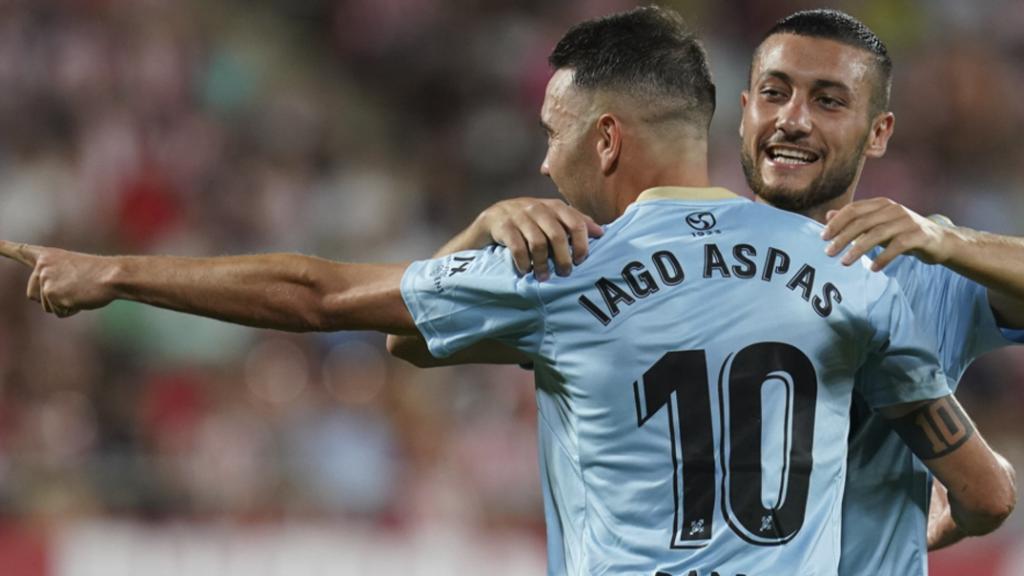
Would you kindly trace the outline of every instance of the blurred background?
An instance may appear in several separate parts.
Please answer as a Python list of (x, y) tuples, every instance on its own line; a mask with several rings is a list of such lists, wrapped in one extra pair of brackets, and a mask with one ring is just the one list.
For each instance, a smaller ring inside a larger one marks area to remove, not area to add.
[[(15, 0), (0, 2), (0, 238), (105, 253), (167, 253), (190, 256), (289, 250), (354, 261), (399, 261), (426, 257), (490, 203), (514, 195), (554, 195), (554, 187), (537, 173), (545, 142), (536, 120), (549, 72), (545, 58), (568, 24), (635, 5), (621, 0), (207, 0)], [(14, 263), (0, 263), (0, 573), (6, 576), (69, 576), (159, 574), (544, 574), (544, 548), (531, 373), (515, 368), (470, 367), (421, 371), (388, 358), (378, 335), (354, 333), (301, 336), (247, 329), (124, 303), (59, 321), (23, 297), (27, 273)], [(895, 60), (896, 133), (885, 159), (869, 162), (858, 197), (886, 195), (927, 214), (941, 212), (970, 227), (1024, 236), (1024, 4), (1016, 0), (870, 0), (826, 3), (862, 18), (887, 42)], [(746, 193), (738, 161), (738, 103), (754, 45), (777, 18), (815, 2), (670, 1), (706, 39), (720, 94), (712, 150), (714, 181)], [(992, 444), (1024, 469), (1024, 350), (1006, 350), (979, 361), (965, 377), (959, 394)], [(930, 557), (935, 575), (1024, 575), (1024, 515), (1018, 512), (999, 533)]]

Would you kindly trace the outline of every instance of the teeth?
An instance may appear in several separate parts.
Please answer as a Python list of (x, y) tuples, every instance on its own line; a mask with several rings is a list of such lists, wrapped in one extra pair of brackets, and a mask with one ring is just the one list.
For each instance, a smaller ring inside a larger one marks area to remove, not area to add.
[(778, 163), (789, 164), (802, 164), (814, 162), (816, 159), (816, 155), (804, 151), (792, 149), (780, 149), (782, 148), (769, 151), (771, 158)]
[(779, 156), (774, 159), (775, 163), (795, 165), (799, 164), (806, 164), (810, 162), (802, 159), (780, 156)]

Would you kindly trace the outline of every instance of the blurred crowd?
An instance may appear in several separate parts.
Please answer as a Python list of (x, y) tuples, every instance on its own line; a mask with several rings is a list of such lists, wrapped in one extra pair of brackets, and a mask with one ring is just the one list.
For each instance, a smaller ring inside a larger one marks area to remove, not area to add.
[[(294, 250), (346, 261), (400, 261), (426, 257), (486, 206), (504, 197), (555, 194), (538, 170), (545, 143), (536, 119), (548, 76), (547, 53), (570, 23), (634, 5), (623, 0), (246, 0), (23, 0), (0, 3), (0, 238), (105, 253), (169, 253), (185, 256)], [(471, 367), (420, 371), (387, 357), (381, 336), (363, 334), (297, 335), (251, 330), (125, 303), (58, 321), (24, 298), (26, 272), (12, 263), (0, 263), (0, 516), (8, 521), (50, 524), (73, 518), (105, 517), (270, 520), (308, 518), (364, 523), (396, 530), (445, 520), (478, 530), (543, 532), (536, 452), (532, 375), (518, 368)], [(1024, 98), (1024, 4), (1014, 0), (869, 0), (829, 3), (862, 18), (887, 42), (894, 58), (896, 131), (885, 159), (868, 162), (859, 197), (887, 195), (925, 213), (944, 213), (961, 225), (1024, 236)], [(714, 180), (747, 194), (738, 160), (739, 92), (745, 85), (751, 50), (774, 20), (811, 2), (665, 1), (685, 15), (706, 40), (720, 92), (712, 148)], [(966, 376), (960, 395), (992, 442), (1024, 469), (1024, 353), (1010, 350), (981, 361)], [(1024, 532), (1024, 514), (1007, 530)]]

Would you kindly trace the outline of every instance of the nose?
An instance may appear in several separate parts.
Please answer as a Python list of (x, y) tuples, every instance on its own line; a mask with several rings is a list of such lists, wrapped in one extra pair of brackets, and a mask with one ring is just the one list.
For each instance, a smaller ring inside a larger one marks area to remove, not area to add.
[(776, 121), (776, 129), (783, 131), (789, 137), (803, 136), (809, 134), (812, 129), (812, 123), (810, 113), (806, 99), (794, 96), (780, 109)]
[(539, 170), (541, 175), (548, 177), (550, 177), (550, 173), (547, 154), (542, 161), (541, 165)]

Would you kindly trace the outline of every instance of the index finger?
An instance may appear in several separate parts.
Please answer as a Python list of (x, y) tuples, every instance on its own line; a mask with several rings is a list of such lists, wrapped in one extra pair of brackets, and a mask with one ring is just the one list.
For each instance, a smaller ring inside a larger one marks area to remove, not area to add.
[(37, 247), (24, 244), (0, 240), (0, 255), (10, 258), (30, 267), (34, 267), (38, 257), (38, 252)]
[(831, 240), (841, 232), (850, 222), (867, 214), (872, 213), (885, 207), (889, 203), (882, 201), (886, 199), (870, 199), (852, 203), (838, 210), (834, 214), (828, 221), (821, 235), (824, 240)]

